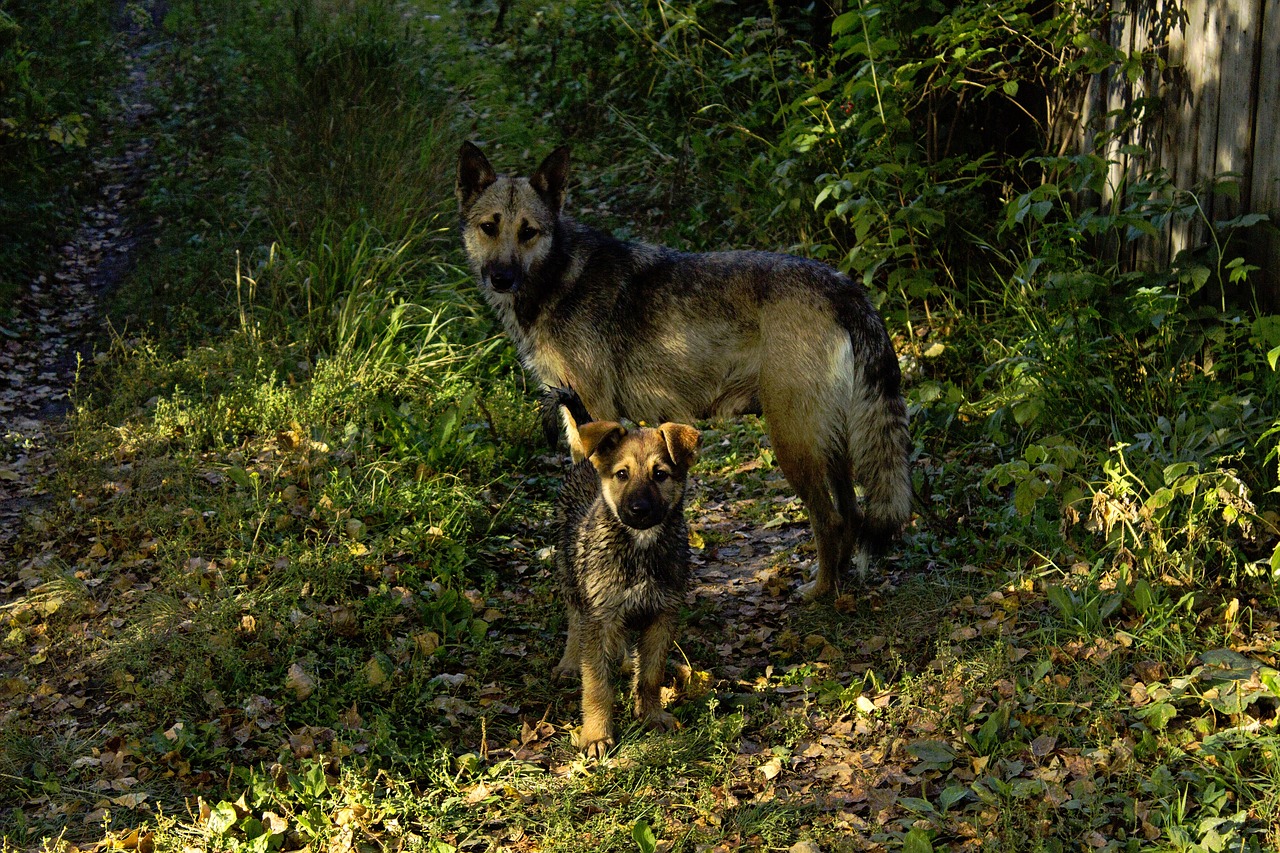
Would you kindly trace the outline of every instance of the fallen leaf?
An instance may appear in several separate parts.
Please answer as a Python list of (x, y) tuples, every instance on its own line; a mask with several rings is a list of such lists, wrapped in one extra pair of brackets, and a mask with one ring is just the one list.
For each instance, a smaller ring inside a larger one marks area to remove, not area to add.
[(290, 667), (287, 673), (285, 684), (286, 688), (293, 691), (296, 698), (300, 701), (305, 701), (314, 691), (316, 685), (314, 680), (299, 662), (295, 662)]

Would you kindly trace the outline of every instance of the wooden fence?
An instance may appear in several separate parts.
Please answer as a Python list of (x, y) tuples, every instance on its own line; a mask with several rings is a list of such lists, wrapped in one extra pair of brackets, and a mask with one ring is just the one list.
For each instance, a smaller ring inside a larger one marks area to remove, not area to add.
[[(1152, 168), (1164, 168), (1179, 189), (1192, 190), (1225, 171), (1239, 173), (1239, 198), (1200, 195), (1207, 220), (1223, 221), (1245, 213), (1267, 213), (1273, 227), (1260, 226), (1246, 232), (1246, 258), (1261, 267), (1259, 294), (1275, 311), (1280, 309), (1280, 211), (1280, 0), (1110, 0), (1111, 14), (1103, 39), (1122, 52), (1146, 51), (1159, 57), (1161, 68), (1152, 67), (1135, 81), (1115, 72), (1095, 77), (1085, 101), (1082, 145), (1113, 160), (1111, 186)], [(1203, 221), (1174, 223), (1159, 240), (1138, 249), (1133, 262), (1166, 262), (1182, 250), (1203, 245), (1210, 237)], [(1125, 117), (1144, 104), (1152, 104), (1154, 120), (1128, 128)], [(1146, 157), (1122, 153), (1130, 143), (1147, 149)]]

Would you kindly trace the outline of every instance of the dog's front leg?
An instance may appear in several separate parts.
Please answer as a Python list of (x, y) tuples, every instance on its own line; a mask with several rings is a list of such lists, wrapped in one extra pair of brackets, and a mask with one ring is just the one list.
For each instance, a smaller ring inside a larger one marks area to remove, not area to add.
[(612, 733), (612, 716), (613, 690), (610, 682), (605, 643), (598, 626), (580, 626), (579, 651), (582, 685), (583, 724), (579, 742), (582, 752), (589, 758), (602, 759), (615, 742)]
[(660, 614), (641, 634), (637, 648), (638, 664), (633, 671), (633, 692), (635, 704), (635, 716), (642, 721), (647, 728), (669, 731), (678, 727), (675, 718), (663, 710), (660, 693), (665, 671), (666, 658), (673, 642), (675, 630), (675, 617), (670, 614)]

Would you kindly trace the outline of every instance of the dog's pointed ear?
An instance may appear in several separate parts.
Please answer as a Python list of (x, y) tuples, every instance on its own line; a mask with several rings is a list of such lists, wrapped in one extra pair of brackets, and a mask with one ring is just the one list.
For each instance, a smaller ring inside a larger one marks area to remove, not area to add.
[(463, 142), (459, 154), (455, 192), (459, 203), (460, 210), (466, 208), (475, 198), (480, 193), (496, 181), (497, 176), (489, 161), (481, 150), (471, 142)]
[(566, 145), (557, 148), (546, 156), (535, 172), (529, 178), (530, 184), (533, 188), (553, 210), (558, 213), (563, 202), (568, 178), (570, 159), (570, 147)]
[(582, 425), (578, 430), (578, 437), (580, 446), (584, 459), (589, 459), (598, 452), (607, 450), (627, 435), (626, 429), (620, 423), (609, 421), (598, 421)]
[(700, 434), (698, 430), (688, 425), (668, 422), (661, 425), (657, 428), (664, 438), (669, 456), (675, 464), (685, 469), (689, 468), (697, 459), (699, 450)]

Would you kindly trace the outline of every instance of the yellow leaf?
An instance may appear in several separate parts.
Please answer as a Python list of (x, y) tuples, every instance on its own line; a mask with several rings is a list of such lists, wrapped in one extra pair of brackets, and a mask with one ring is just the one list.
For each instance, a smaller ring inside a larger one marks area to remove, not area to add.
[(136, 809), (150, 796), (144, 792), (127, 794), (112, 798), (111, 801), (115, 804), (125, 808)]
[(372, 686), (379, 686), (385, 684), (389, 677), (376, 657), (371, 657), (367, 662), (364, 668), (365, 677), (368, 683)]
[(433, 631), (418, 634), (413, 637), (416, 646), (420, 652), (426, 655), (432, 654), (440, 646), (440, 638), (438, 634)]

